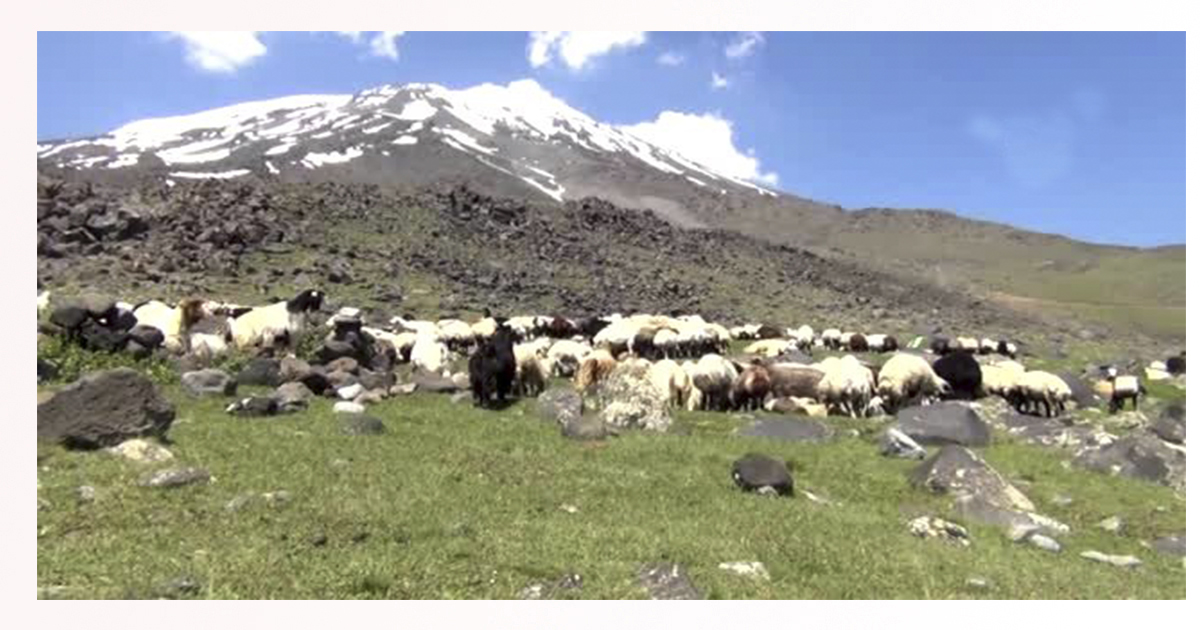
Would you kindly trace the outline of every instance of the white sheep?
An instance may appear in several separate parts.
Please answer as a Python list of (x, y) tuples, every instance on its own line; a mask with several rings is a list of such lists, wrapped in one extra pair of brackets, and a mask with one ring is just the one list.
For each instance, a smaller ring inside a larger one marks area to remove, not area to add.
[(411, 355), (411, 351), (418, 337), (416, 333), (407, 332), (397, 333), (364, 326), (362, 330), (373, 338), (377, 340), (390, 345), (395, 351), (397, 357), (402, 359)]
[(973, 354), (979, 352), (980, 346), (979, 342), (976, 338), (966, 337), (958, 337), (957, 339), (960, 349)]
[(905, 353), (896, 353), (885, 362), (879, 372), (877, 391), (890, 411), (894, 411), (902, 404), (917, 397), (923, 403), (950, 390), (950, 386), (934, 372), (930, 364), (921, 357)]
[(767, 339), (751, 343), (745, 350), (746, 353), (771, 358), (781, 356), (798, 349), (796, 342), (791, 340), (777, 339)]
[(1137, 376), (1129, 375), (1118, 375), (1116, 368), (1109, 367), (1107, 371), (1108, 380), (1112, 385), (1112, 391), (1109, 408), (1111, 414), (1123, 408), (1125, 400), (1132, 400), (1134, 412), (1138, 407), (1138, 397), (1146, 391)]
[(290, 343), (293, 336), (303, 331), (305, 327), (307, 314), (319, 309), (324, 299), (324, 293), (314, 290), (305, 290), (292, 299), (265, 306), (256, 307), (245, 313), (230, 320), (231, 335), (237, 348), (242, 349), (258, 346), (267, 347), (274, 345), (281, 337)]
[(139, 325), (157, 328), (164, 336), (163, 346), (170, 352), (181, 353), (188, 350), (190, 328), (204, 317), (203, 302), (197, 299), (189, 299), (181, 302), (174, 308), (160, 301), (152, 300), (137, 306), (133, 309), (133, 314)]
[(396, 316), (392, 318), (389, 323), (396, 332), (409, 332), (419, 334), (426, 334), (436, 336), (438, 331), (436, 322), (421, 320), (409, 320), (403, 317)]
[(654, 347), (665, 357), (672, 358), (679, 355), (679, 345), (680, 335), (676, 330), (669, 328), (662, 328), (655, 334), (653, 342)]
[(733, 339), (742, 340), (753, 340), (758, 338), (758, 333), (761, 328), (761, 324), (746, 324), (729, 329)]
[(437, 338), (435, 333), (417, 333), (416, 338), (411, 351), (410, 360), (416, 369), (440, 375), (449, 366), (451, 355), (448, 347)]
[(830, 328), (823, 331), (821, 335), (821, 339), (823, 347), (829, 349), (834, 349), (838, 348), (841, 341), (842, 333), (839, 329)]
[(815, 338), (814, 330), (809, 325), (803, 325), (797, 329), (787, 329), (787, 334), (797, 345), (799, 349), (807, 351), (812, 349)]
[(649, 377), (656, 390), (669, 407), (683, 408), (687, 403), (692, 387), (691, 379), (687, 372), (681, 365), (670, 359), (665, 359), (657, 362), (650, 368)]
[(988, 395), (999, 396), (1009, 400), (1014, 393), (1019, 377), (1024, 371), (1023, 366), (1020, 370), (1004, 365), (995, 364), (991, 365), (980, 365), (983, 388)]
[(1044, 416), (1053, 417), (1065, 411), (1066, 402), (1072, 398), (1072, 393), (1066, 382), (1056, 375), (1044, 371), (1036, 370), (1021, 373), (1018, 377), (1014, 390), (1014, 401), (1018, 411), (1024, 413), (1031, 405), (1034, 412), (1039, 412), (1039, 407), (1044, 408)]
[(453, 350), (464, 351), (474, 343), (475, 336), (470, 325), (458, 319), (445, 319), (437, 322), (437, 335), (439, 340)]
[(839, 410), (854, 418), (866, 413), (870, 407), (875, 388), (873, 373), (852, 356), (848, 355), (841, 358), (822, 362), (825, 374), (818, 386), (818, 398), (830, 411)]
[(497, 327), (497, 323), (495, 319), (491, 317), (484, 317), (470, 325), (472, 335), (479, 339), (489, 339), (495, 334)]
[(738, 374), (736, 368), (731, 362), (716, 354), (706, 354), (697, 361), (688, 374), (694, 387), (700, 391), (699, 407), (705, 410), (714, 411), (724, 411), (730, 404), (729, 395)]
[(573, 377), (581, 364), (591, 350), (590, 346), (585, 343), (572, 340), (561, 340), (554, 343), (550, 348), (547, 355), (551, 362), (553, 369), (553, 375), (569, 378)]
[(980, 354), (987, 355), (999, 352), (999, 342), (985, 337), (979, 341), (979, 350)]

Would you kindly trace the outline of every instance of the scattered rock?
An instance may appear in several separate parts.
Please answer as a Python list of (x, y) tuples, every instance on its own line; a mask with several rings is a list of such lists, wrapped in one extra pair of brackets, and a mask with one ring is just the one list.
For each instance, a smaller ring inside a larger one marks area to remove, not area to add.
[(254, 418), (255, 417), (270, 417), (280, 413), (280, 406), (279, 402), (276, 398), (272, 397), (259, 396), (246, 398), (233, 403), (226, 408), (226, 413), (240, 417)]
[(328, 542), (328, 537), (323, 533), (318, 533), (313, 535), (309, 538), (309, 542), (311, 546), (318, 547), (324, 547)]
[(912, 471), (910, 481), (914, 486), (923, 487), (935, 493), (950, 493), (959, 497), (975, 495), (987, 503), (997, 507), (1021, 511), (1032, 511), (1036, 508), (1030, 500), (971, 450), (957, 445), (950, 445), (942, 448), (939, 452)]
[(968, 531), (960, 525), (940, 518), (929, 516), (923, 516), (912, 520), (908, 524), (909, 532), (915, 536), (926, 539), (930, 538), (941, 539), (966, 546), (970, 546), (970, 539)]
[(903, 432), (895, 427), (890, 427), (884, 433), (880, 441), (880, 453), (887, 457), (896, 457), (906, 459), (923, 460), (927, 455), (926, 450), (919, 444)]
[(150, 436), (164, 438), (176, 416), (174, 406), (160, 395), (151, 381), (133, 369), (120, 368), (91, 374), (64, 388), (48, 400), (38, 405), (38, 439), (56, 441), (70, 448), (91, 449), (117, 445), (129, 439)]
[(135, 325), (128, 333), (129, 339), (144, 348), (152, 350), (161, 346), (165, 342), (165, 337), (161, 330), (151, 326), (141, 325)]
[(642, 567), (638, 575), (640, 584), (648, 590), (652, 600), (694, 600), (703, 599), (703, 595), (693, 584), (684, 567), (675, 563), (659, 563)]
[(359, 382), (366, 391), (380, 390), (385, 392), (395, 384), (395, 375), (389, 372), (385, 373), (362, 369), (360, 369), (358, 376)]
[(367, 390), (360, 384), (355, 384), (340, 388), (337, 391), (337, 396), (343, 400), (352, 401)]
[(759, 437), (786, 441), (819, 442), (830, 439), (833, 435), (833, 431), (826, 425), (818, 421), (806, 418), (796, 417), (778, 417), (756, 416), (753, 423), (742, 428), (738, 433), (741, 437)]
[(451, 380), (454, 385), (461, 390), (470, 390), (470, 379), (468, 374), (464, 372), (460, 372), (452, 375)]
[(989, 502), (986, 497), (972, 494), (957, 497), (953, 506), (956, 514), (969, 521), (984, 525), (999, 527), (1005, 529), (1012, 540), (1020, 540), (1032, 533), (1063, 535), (1070, 533), (1070, 528), (1054, 519), (1034, 512), (997, 506)]
[(383, 422), (377, 418), (359, 414), (351, 414), (343, 423), (342, 430), (345, 434), (358, 436), (367, 435), (381, 435), (386, 433), (386, 428)]
[(345, 372), (354, 375), (358, 374), (360, 367), (358, 361), (351, 357), (347, 356), (332, 360), (325, 365), (328, 372)]
[(94, 487), (87, 485), (77, 487), (76, 492), (77, 501), (82, 504), (88, 504), (94, 502), (96, 497), (96, 491)]
[(361, 404), (350, 402), (342, 401), (334, 404), (333, 409), (333, 413), (354, 414), (360, 414), (365, 413), (365, 407)]
[(556, 423), (560, 426), (565, 426), (569, 423), (578, 419), (583, 414), (583, 402), (581, 397), (574, 391), (570, 389), (554, 389), (543, 392), (538, 398), (535, 407), (538, 417)]
[(161, 599), (176, 599), (193, 597), (199, 594), (202, 590), (202, 584), (197, 580), (188, 576), (184, 576), (170, 580), (159, 585), (154, 590), (156, 596)]
[(967, 586), (974, 589), (983, 590), (990, 588), (990, 583), (986, 579), (975, 577), (973, 578), (968, 578), (966, 581)]
[(277, 387), (283, 383), (279, 360), (267, 358), (254, 358), (239, 372), (236, 379), (238, 384), (245, 386)]
[(418, 371), (413, 376), (412, 382), (415, 386), (415, 391), (434, 393), (453, 393), (459, 391), (458, 386), (449, 378), (423, 371)]
[(1116, 534), (1121, 532), (1124, 526), (1123, 520), (1118, 516), (1111, 516), (1099, 522), (1097, 525), (1100, 529), (1110, 533)]
[(1062, 547), (1057, 541), (1043, 534), (1034, 533), (1024, 537), (1024, 542), (1042, 550), (1057, 553), (1061, 551)]
[(301, 382), (312, 372), (312, 368), (308, 363), (300, 359), (292, 357), (287, 357), (280, 360), (279, 369), (280, 379), (287, 383)]
[(1099, 562), (1110, 564), (1114, 566), (1125, 568), (1134, 568), (1141, 565), (1141, 561), (1137, 558), (1133, 556), (1122, 556), (1106, 554), (1098, 551), (1090, 550), (1085, 551), (1080, 554), (1083, 558)]
[(460, 391), (451, 396), (450, 399), (451, 404), (459, 404), (471, 402), (473, 401), (473, 396), (472, 392)]
[(1185, 556), (1186, 538), (1186, 534), (1177, 534), (1163, 537), (1155, 540), (1149, 545), (1157, 552), (1168, 555)]
[(273, 395), (281, 412), (288, 413), (299, 411), (306, 409), (313, 394), (309, 388), (302, 383), (296, 382), (287, 382), (277, 388)]
[(579, 510), (577, 506), (567, 504), (559, 505), (559, 509), (569, 514), (575, 514), (579, 512)]
[(144, 487), (165, 488), (174, 488), (197, 484), (207, 484), (212, 480), (209, 472), (201, 468), (181, 468), (158, 471), (145, 476), (138, 484)]
[(1186, 437), (1185, 410), (1182, 405), (1175, 404), (1165, 408), (1160, 417), (1151, 424), (1150, 430), (1162, 440), (1179, 445), (1184, 445)]
[(52, 364), (40, 358), (37, 359), (38, 381), (38, 385), (54, 379), (58, 377), (58, 368)]
[(405, 384), (398, 384), (389, 389), (389, 393), (393, 396), (404, 396), (413, 394), (417, 389), (418, 385), (415, 383), (409, 383)]
[(728, 571), (746, 577), (756, 580), (770, 581), (770, 574), (762, 563), (757, 561), (751, 562), (742, 561), (740, 562), (728, 562), (719, 564), (718, 569)]
[(670, 428), (672, 421), (665, 402), (660, 396), (655, 386), (646, 376), (648, 368), (638, 362), (621, 362), (597, 388), (598, 407), (601, 417), (605, 424), (618, 430), (630, 428), (664, 432)]
[(1056, 374), (1067, 384), (1071, 391), (1073, 399), (1079, 408), (1099, 408), (1104, 404), (1091, 388), (1082, 381), (1079, 377), (1072, 373), (1068, 372), (1060, 372)]
[(188, 372), (182, 375), (181, 384), (188, 393), (194, 396), (234, 396), (239, 383), (223, 371), (216, 369), (206, 369), (198, 371)]
[(783, 462), (757, 453), (749, 453), (735, 462), (731, 474), (736, 485), (744, 491), (757, 491), (761, 488), (770, 488), (780, 495), (793, 496), (794, 486), (792, 475)]
[(587, 414), (568, 419), (562, 426), (561, 431), (563, 436), (573, 440), (586, 441), (601, 441), (615, 433), (606, 425), (600, 417), (594, 414)]
[(1183, 487), (1186, 480), (1186, 457), (1182, 448), (1161, 440), (1154, 434), (1142, 431), (1135, 431), (1104, 447), (1085, 449), (1074, 458), (1073, 464), (1084, 469), (1148, 481), (1177, 488)]
[(545, 598), (545, 596), (549, 589), (545, 584), (538, 583), (529, 586), (521, 590), (518, 594), (518, 598), (524, 600), (541, 600)]
[(166, 461), (173, 459), (173, 454), (162, 446), (143, 439), (132, 439), (107, 449), (109, 453), (140, 463), (154, 463)]
[(943, 402), (930, 405), (904, 408), (898, 412), (896, 427), (922, 446), (932, 446), (954, 444), (965, 446), (987, 446), (990, 442), (990, 430), (970, 405), (957, 402)]
[(1060, 494), (1056, 494), (1051, 498), (1051, 502), (1055, 505), (1064, 507), (1073, 504), (1073, 498), (1069, 496)]

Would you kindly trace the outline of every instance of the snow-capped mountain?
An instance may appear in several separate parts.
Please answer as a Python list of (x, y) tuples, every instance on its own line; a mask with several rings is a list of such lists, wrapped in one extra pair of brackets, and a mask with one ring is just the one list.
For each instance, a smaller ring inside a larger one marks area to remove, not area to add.
[(488, 84), (457, 91), (433, 84), (387, 85), (351, 95), (297, 96), (239, 104), (189, 115), (134, 121), (100, 137), (37, 144), (38, 163), (95, 173), (149, 172), (166, 180), (274, 176), (287, 181), (335, 180), (387, 184), (422, 184), (453, 176), (501, 188), (506, 194), (521, 193), (556, 200), (596, 195), (636, 207), (651, 207), (682, 223), (697, 222), (682, 211), (681, 200), (698, 194), (706, 196), (745, 195), (776, 197), (776, 192), (646, 140), (627, 129), (597, 121), (551, 95), (531, 79), (503, 86)]

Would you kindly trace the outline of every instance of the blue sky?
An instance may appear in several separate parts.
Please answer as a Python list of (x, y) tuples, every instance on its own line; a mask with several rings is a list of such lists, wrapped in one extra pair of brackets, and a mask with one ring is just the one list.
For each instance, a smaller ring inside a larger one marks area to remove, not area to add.
[(558, 97), (603, 122), (627, 125), (656, 121), (663, 111), (711, 115), (731, 129), (733, 146), (714, 147), (714, 155), (757, 161), (754, 171), (787, 192), (848, 207), (934, 208), (1092, 241), (1148, 246), (1185, 241), (1185, 37), (1183, 33), (438, 33), (356, 33), (242, 32), (214, 37), (199, 33), (38, 33), (38, 140), (103, 133), (135, 119), (187, 113), (238, 102), (295, 94), (348, 93), (385, 83), (428, 82), (459, 88), (531, 78)]

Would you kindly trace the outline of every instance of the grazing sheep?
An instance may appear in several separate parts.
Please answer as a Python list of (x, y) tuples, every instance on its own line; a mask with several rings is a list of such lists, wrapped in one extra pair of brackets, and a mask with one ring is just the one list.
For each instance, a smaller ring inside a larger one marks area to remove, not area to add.
[(680, 336), (678, 332), (670, 328), (664, 328), (657, 331), (652, 342), (658, 356), (665, 358), (674, 358), (679, 356)]
[(868, 351), (875, 352), (892, 352), (899, 349), (899, 344), (894, 336), (883, 334), (874, 334), (866, 336), (866, 340)]
[(607, 378), (616, 367), (616, 360), (608, 350), (601, 348), (592, 350), (582, 361), (575, 375), (575, 388), (580, 391), (587, 391)]
[(515, 377), (518, 388), (518, 394), (525, 396), (533, 396), (540, 395), (544, 390), (551, 375), (551, 365), (547, 357), (552, 342), (548, 339), (543, 338), (531, 342), (514, 345), (513, 352), (516, 364), (516, 372)]
[(1011, 341), (1002, 340), (998, 342), (997, 352), (1002, 355), (1011, 358), (1016, 358), (1018, 350), (1017, 345)]
[(824, 347), (831, 350), (839, 349), (842, 335), (840, 329), (825, 329), (821, 334), (821, 340)]
[(394, 333), (384, 330), (367, 327), (363, 327), (362, 331), (373, 338), (386, 344), (392, 348), (401, 362), (409, 362), (411, 359), (412, 350), (419, 335), (410, 332)]
[(686, 406), (692, 386), (691, 378), (684, 367), (669, 358), (654, 363), (649, 372), (649, 378), (669, 407), (682, 408)]
[(490, 340), (478, 347), (468, 360), (469, 378), (475, 405), (482, 408), (491, 407), (495, 404), (503, 404), (511, 391), (516, 375), (516, 359), (514, 353), (514, 342), (515, 332), (499, 320), (497, 330)]
[(760, 364), (755, 362), (740, 373), (733, 387), (731, 401), (734, 409), (741, 410), (759, 410), (763, 408), (766, 397), (771, 393), (771, 379), (768, 370)]
[(402, 317), (394, 317), (390, 320), (390, 324), (396, 332), (407, 332), (419, 334), (424, 334), (436, 336), (438, 332), (437, 324), (431, 321), (415, 320), (408, 316)]
[(1109, 367), (1107, 371), (1107, 379), (1112, 385), (1109, 408), (1110, 413), (1115, 413), (1119, 410), (1124, 410), (1125, 400), (1132, 400), (1134, 412), (1138, 407), (1138, 398), (1147, 392), (1137, 376), (1130, 375), (1118, 375), (1117, 368)]
[(546, 331), (547, 336), (556, 339), (568, 339), (579, 334), (579, 327), (572, 321), (566, 318), (559, 316), (555, 316), (551, 321)]
[(1169, 357), (1166, 362), (1166, 371), (1173, 376), (1177, 376), (1186, 373), (1186, 360), (1185, 353), (1182, 353), (1177, 356)]
[(938, 336), (931, 341), (930, 350), (934, 355), (944, 355), (949, 353), (952, 348), (951, 340), (945, 337)]
[(999, 352), (999, 342), (996, 341), (989, 338), (984, 338), (979, 341), (979, 354), (984, 355), (984, 356)]
[(489, 315), (485, 316), (472, 324), (470, 325), (472, 335), (479, 344), (486, 340), (491, 338), (495, 333), (497, 326), (496, 320)]
[(869, 349), (869, 345), (866, 337), (859, 333), (852, 333), (847, 342), (847, 346), (851, 352), (867, 352)]
[(739, 340), (754, 340), (759, 338), (758, 334), (759, 330), (762, 326), (757, 324), (745, 324), (747, 325), (737, 326), (729, 330), (732, 338)]
[(153, 299), (134, 307), (133, 312), (138, 324), (158, 329), (164, 336), (163, 346), (169, 351), (175, 353), (187, 352), (190, 328), (204, 317), (202, 300), (192, 298), (183, 300), (175, 308)]
[(757, 334), (757, 338), (762, 340), (771, 339), (778, 339), (786, 337), (786, 334), (784, 330), (777, 326), (771, 325), (763, 325), (758, 328)]
[(658, 331), (652, 327), (640, 327), (635, 334), (627, 343), (627, 349), (629, 353), (640, 358), (649, 359), (654, 359), (658, 358), (658, 350), (655, 344), (655, 339)]
[(1028, 371), (1020, 374), (1012, 395), (1014, 406), (1020, 414), (1032, 411), (1036, 413), (1044, 408), (1044, 417), (1053, 417), (1064, 412), (1066, 403), (1072, 396), (1069, 386), (1059, 377), (1046, 371)]
[(955, 400), (973, 400), (983, 395), (983, 377), (979, 364), (966, 349), (943, 356), (933, 363), (933, 369), (936, 374), (950, 385), (951, 389), (948, 398)]
[(324, 300), (324, 293), (316, 290), (306, 290), (289, 300), (254, 308), (237, 317), (230, 320), (231, 335), (236, 347), (242, 349), (258, 346), (263, 347), (273, 347), (278, 343), (290, 344), (293, 336), (304, 330), (307, 314), (319, 310)]
[(421, 370), (435, 374), (440, 374), (448, 367), (451, 360), (451, 354), (448, 347), (438, 339), (435, 333), (417, 333), (416, 338), (410, 352), (410, 361), (417, 370)]
[(700, 393), (699, 409), (710, 411), (724, 411), (728, 408), (730, 401), (730, 393), (738, 374), (737, 369), (733, 363), (716, 354), (706, 354), (694, 364), (689, 376), (693, 385)]
[(748, 354), (758, 355), (769, 358), (781, 356), (790, 352), (797, 350), (797, 346), (794, 341), (782, 339), (766, 339), (764, 340), (755, 342), (749, 345), (744, 351)]
[(789, 336), (796, 342), (798, 349), (805, 351), (810, 351), (813, 346), (815, 338), (814, 330), (809, 325), (802, 325), (800, 328), (787, 330)]
[(931, 365), (922, 357), (904, 353), (896, 353), (881, 368), (878, 378), (878, 391), (887, 410), (894, 413), (898, 409), (916, 398), (923, 403), (941, 394), (949, 391), (950, 386), (935, 373)]
[(547, 356), (551, 362), (553, 374), (560, 377), (573, 378), (581, 364), (591, 350), (587, 344), (571, 340), (555, 341), (548, 351)]
[(451, 351), (460, 352), (466, 352), (475, 342), (475, 334), (470, 325), (458, 319), (444, 319), (437, 322), (437, 332), (438, 340), (445, 344)]
[(818, 399), (818, 386), (825, 374), (823, 370), (815, 366), (783, 363), (777, 363), (767, 367), (771, 383), (771, 395), (776, 398), (805, 398), (814, 400)]
[(818, 384), (816, 398), (832, 412), (840, 411), (856, 419), (860, 413), (866, 413), (874, 394), (874, 378), (872, 372), (850, 355), (825, 363), (824, 376)]
[(987, 395), (998, 396), (1011, 401), (1020, 374), (1024, 372), (1023, 366), (1020, 370), (997, 364), (980, 366), (984, 391)]
[(969, 337), (959, 337), (957, 340), (960, 349), (966, 352), (974, 354), (979, 352), (980, 346), (978, 339)]

